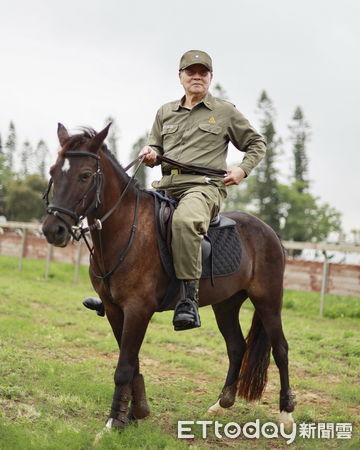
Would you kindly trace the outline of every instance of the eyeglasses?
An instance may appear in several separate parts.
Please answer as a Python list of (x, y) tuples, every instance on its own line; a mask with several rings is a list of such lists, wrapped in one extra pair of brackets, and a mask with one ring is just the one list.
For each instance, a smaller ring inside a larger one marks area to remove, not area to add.
[(187, 76), (193, 76), (196, 74), (200, 75), (202, 77), (206, 77), (209, 73), (210, 71), (207, 69), (206, 68), (200, 69), (184, 68), (186, 69), (182, 69), (181, 71), (185, 72)]

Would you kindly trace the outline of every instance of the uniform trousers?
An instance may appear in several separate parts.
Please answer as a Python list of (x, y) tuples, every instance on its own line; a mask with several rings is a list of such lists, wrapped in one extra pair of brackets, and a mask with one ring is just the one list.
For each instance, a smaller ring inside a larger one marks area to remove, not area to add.
[(201, 248), (201, 242), (205, 233), (207, 232), (211, 219), (217, 215), (220, 209), (222, 201), (225, 195), (224, 190), (214, 185), (208, 184), (207, 185), (185, 186), (179, 186), (167, 188), (167, 192), (175, 199), (179, 201), (178, 205), (174, 212), (172, 224), (172, 252), (175, 271), (177, 278), (185, 280), (200, 279), (202, 271)]

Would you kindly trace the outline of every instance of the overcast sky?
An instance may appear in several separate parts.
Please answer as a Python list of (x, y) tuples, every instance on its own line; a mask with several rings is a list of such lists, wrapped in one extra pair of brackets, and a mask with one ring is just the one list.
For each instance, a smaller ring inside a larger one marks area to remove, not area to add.
[[(284, 181), (290, 172), (291, 154), (287, 128), (296, 106), (300, 105), (312, 129), (312, 139), (308, 146), (313, 193), (342, 212), (345, 231), (360, 229), (360, 148), (359, 89), (360, 79), (360, 2), (356, 0), (331, 1), (321, 0), (247, 0), (167, 1), (75, 0), (49, 1), (2, 0), (0, 16), (0, 131), (4, 143), (7, 136), (10, 119), (15, 123), (20, 143), (27, 139), (35, 146), (40, 138), (44, 138), (54, 155), (57, 149), (56, 126), (59, 121), (69, 128), (87, 124), (100, 131), (109, 115), (114, 116), (120, 129), (120, 159), (123, 164), (129, 163), (129, 150), (138, 137), (151, 127), (156, 111), (161, 104), (180, 97), (183, 93), (177, 77), (178, 62), (182, 54), (189, 49), (203, 49), (212, 56), (214, 65), (214, 84), (219, 81), (233, 103), (257, 128), (256, 102), (264, 88), (274, 103), (277, 114), (276, 128), (284, 140), (284, 152), (281, 157), (280, 168)], [(232, 149), (229, 161), (241, 160), (241, 154)]]

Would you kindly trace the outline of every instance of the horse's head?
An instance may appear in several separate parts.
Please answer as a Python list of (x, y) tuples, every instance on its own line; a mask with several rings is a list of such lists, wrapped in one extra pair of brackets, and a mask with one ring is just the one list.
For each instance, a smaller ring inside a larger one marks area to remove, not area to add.
[[(70, 136), (65, 127), (59, 123), (58, 128), (58, 136), (61, 147), (56, 162), (50, 169), (50, 179), (48, 189), (44, 196), (47, 204), (47, 214), (42, 228), (48, 242), (56, 246), (65, 247), (74, 234), (73, 229), (85, 217), (96, 209), (100, 204), (102, 178), (99, 153), (108, 132), (110, 124), (97, 134), (91, 131), (86, 131), (81, 134)], [(51, 184), (54, 188), (53, 197), (50, 203), (48, 199)]]

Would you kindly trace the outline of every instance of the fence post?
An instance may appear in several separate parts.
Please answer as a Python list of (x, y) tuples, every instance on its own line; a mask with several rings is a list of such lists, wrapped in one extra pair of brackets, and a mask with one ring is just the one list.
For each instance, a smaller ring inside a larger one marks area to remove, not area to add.
[(22, 271), (22, 262), (25, 254), (27, 235), (27, 229), (25, 228), (26, 229), (22, 229), (22, 233), (21, 246), (20, 250), (19, 259), (18, 270), (21, 271)]
[(45, 279), (47, 279), (49, 274), (49, 270), (50, 264), (52, 258), (53, 250), (53, 246), (50, 244), (48, 244), (47, 250), (47, 254), (45, 270)]
[(327, 291), (328, 283), (329, 263), (328, 259), (327, 258), (325, 254), (325, 258), (323, 266), (322, 281), (321, 291), (320, 304), (320, 317), (323, 317), (325, 300), (325, 296)]
[(78, 245), (77, 252), (77, 257), (74, 270), (74, 283), (76, 283), (78, 281), (79, 267), (81, 259), (82, 244), (82, 240), (80, 240)]

